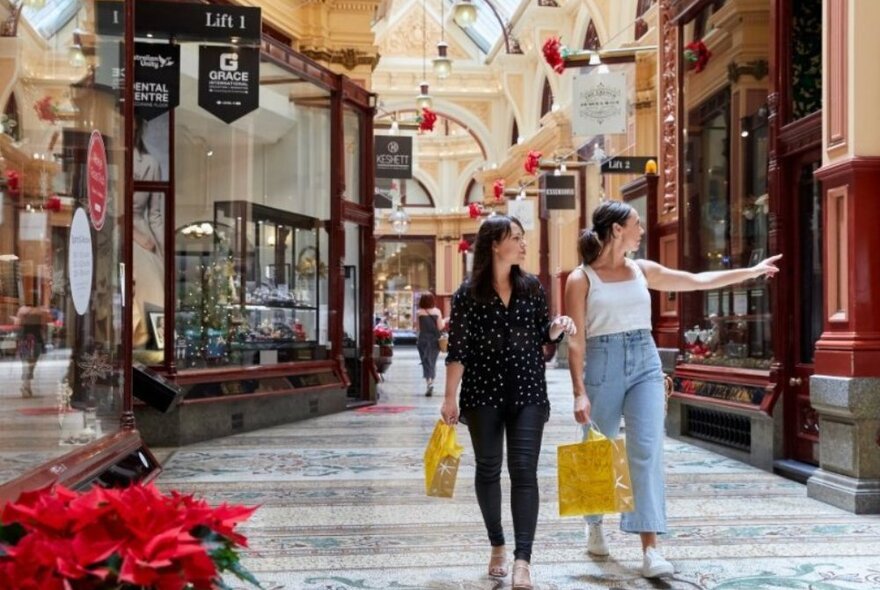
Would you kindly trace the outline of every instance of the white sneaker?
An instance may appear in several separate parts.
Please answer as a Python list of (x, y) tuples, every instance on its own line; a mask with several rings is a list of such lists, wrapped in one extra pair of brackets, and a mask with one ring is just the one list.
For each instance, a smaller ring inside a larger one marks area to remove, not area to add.
[(587, 552), (592, 555), (599, 556), (608, 556), (610, 552), (604, 535), (603, 526), (601, 522), (597, 523), (587, 523), (587, 534), (588, 538), (587, 547)]
[(654, 547), (648, 547), (644, 555), (642, 570), (643, 577), (648, 578), (655, 578), (663, 576), (670, 576), (675, 573), (675, 569), (673, 565), (662, 556), (658, 549)]

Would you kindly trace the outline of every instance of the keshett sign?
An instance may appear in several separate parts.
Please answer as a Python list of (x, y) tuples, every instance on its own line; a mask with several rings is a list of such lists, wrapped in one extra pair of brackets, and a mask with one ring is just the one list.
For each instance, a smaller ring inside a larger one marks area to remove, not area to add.
[(376, 178), (407, 179), (412, 178), (412, 138), (408, 136), (376, 136), (374, 145), (376, 157), (376, 163), (375, 174)]
[(545, 186), (544, 191), (545, 205), (547, 210), (571, 210), (576, 209), (576, 192), (575, 177), (572, 175), (564, 175), (556, 176), (551, 174), (544, 177)]

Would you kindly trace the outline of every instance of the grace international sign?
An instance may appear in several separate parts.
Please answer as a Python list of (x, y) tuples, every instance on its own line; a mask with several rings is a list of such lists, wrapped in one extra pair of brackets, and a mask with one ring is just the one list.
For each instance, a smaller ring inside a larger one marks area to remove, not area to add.
[(591, 136), (603, 134), (619, 134), (626, 133), (627, 111), (627, 88), (626, 75), (622, 73), (608, 73), (604, 74), (579, 75), (574, 78), (573, 87), (572, 131), (575, 136)]

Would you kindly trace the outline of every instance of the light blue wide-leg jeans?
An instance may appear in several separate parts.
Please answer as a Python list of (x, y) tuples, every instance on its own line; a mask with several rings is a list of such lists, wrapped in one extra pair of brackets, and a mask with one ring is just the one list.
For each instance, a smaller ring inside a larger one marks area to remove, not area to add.
[[(607, 438), (616, 438), (620, 429), (621, 417), (625, 417), (627, 453), (635, 503), (635, 511), (621, 514), (620, 530), (631, 533), (653, 532), (666, 533), (665, 479), (663, 453), (665, 413), (664, 381), (659, 355), (649, 330), (636, 330), (586, 339), (584, 378), (587, 394), (591, 404), (591, 420)], [(586, 522), (601, 522), (602, 516), (585, 517)], [(589, 426), (584, 428), (585, 438)]]

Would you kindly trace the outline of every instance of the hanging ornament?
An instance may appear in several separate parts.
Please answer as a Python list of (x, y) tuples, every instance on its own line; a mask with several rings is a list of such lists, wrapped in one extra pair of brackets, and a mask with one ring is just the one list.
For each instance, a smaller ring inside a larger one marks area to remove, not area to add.
[(539, 168), (542, 152), (530, 150), (527, 155), (524, 164), (524, 169), (528, 175), (534, 175)]
[(428, 107), (422, 109), (421, 114), (417, 117), (417, 121), (419, 124), (419, 132), (428, 132), (433, 131), (437, 118), (437, 114)]
[(683, 54), (686, 61), (695, 65), (694, 66), (695, 72), (699, 73), (705, 68), (712, 54), (702, 40), (697, 40), (686, 45)]
[(542, 50), (544, 59), (557, 74), (562, 74), (565, 68), (564, 63), (564, 59), (568, 54), (568, 48), (561, 44), (559, 37), (554, 36), (547, 39), (543, 45)]
[(493, 189), (495, 200), (499, 201), (503, 199), (505, 187), (505, 181), (502, 179), (497, 179), (493, 184)]
[(466, 238), (461, 238), (458, 244), (458, 253), (464, 253), (469, 251), (471, 247), (470, 243)]
[(482, 206), (478, 203), (470, 203), (468, 206), (468, 214), (471, 219), (475, 219), (481, 216), (482, 212)]

